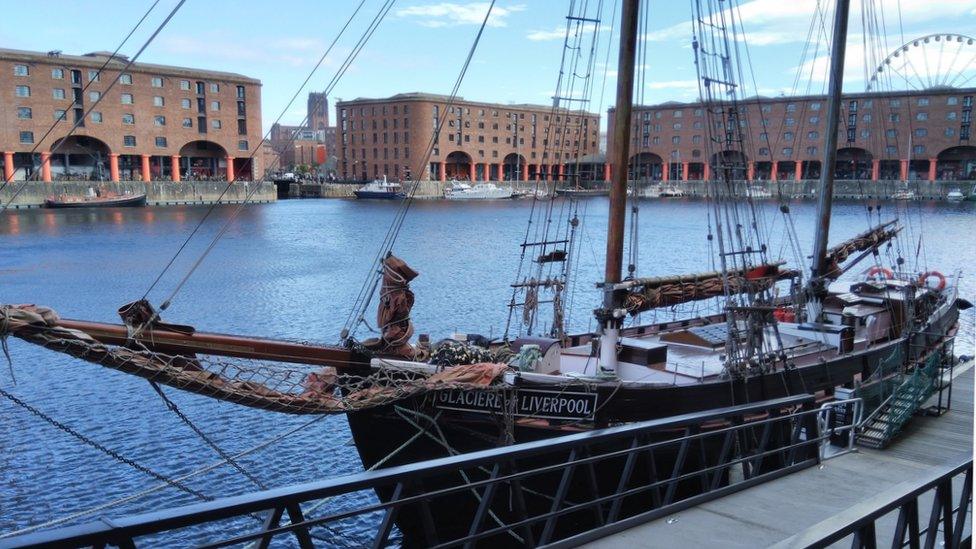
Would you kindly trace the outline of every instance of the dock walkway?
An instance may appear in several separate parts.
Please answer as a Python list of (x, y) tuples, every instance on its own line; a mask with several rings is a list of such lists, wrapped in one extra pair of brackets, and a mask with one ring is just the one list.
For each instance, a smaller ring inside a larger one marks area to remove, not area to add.
[[(921, 479), (972, 457), (973, 446), (974, 369), (972, 361), (955, 367), (951, 409), (941, 417), (915, 416), (886, 450), (860, 448), (855, 452), (824, 461), (821, 466), (807, 469), (697, 506), (668, 517), (648, 522), (586, 545), (590, 548), (672, 547), (701, 547), (712, 546), (753, 548), (777, 545), (783, 547), (805, 546), (805, 533), (817, 532), (818, 527), (846, 512), (853, 513), (859, 505), (868, 504), (880, 494), (906, 492)], [(896, 517), (886, 517), (893, 524)]]

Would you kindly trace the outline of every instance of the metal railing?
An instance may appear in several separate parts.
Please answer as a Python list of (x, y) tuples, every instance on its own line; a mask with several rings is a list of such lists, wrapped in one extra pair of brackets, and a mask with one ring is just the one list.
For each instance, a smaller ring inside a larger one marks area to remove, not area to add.
[(825, 460), (855, 451), (855, 444), (859, 428), (861, 428), (864, 403), (862, 398), (854, 398), (850, 399), (838, 400), (825, 403), (821, 406), (818, 416), (818, 432), (827, 436), (829, 441), (838, 435), (846, 433), (846, 441), (842, 450), (828, 453), (830, 445), (825, 443), (820, 445), (820, 459)]
[(134, 548), (137, 540), (150, 545), (166, 544), (167, 536), (183, 536), (180, 544), (205, 542), (211, 548), (254, 542), (259, 548), (284, 537), (304, 548), (319, 540), (328, 545), (355, 522), (360, 536), (364, 520), (376, 525), (371, 545), (380, 547), (403, 541), (430, 547), (469, 546), (480, 544), (571, 547), (819, 463), (823, 445), (844, 426), (829, 426), (834, 407), (816, 407), (812, 395), (803, 395), (579, 433), (250, 494), (124, 518), (110, 519), (0, 540), (0, 547), (115, 545)]
[[(973, 461), (970, 457), (957, 465), (934, 473), (906, 491), (882, 493), (780, 543), (775, 547), (822, 547), (848, 540), (852, 548), (874, 548), (881, 544), (896, 548), (909, 546), (931, 548), (941, 539), (941, 546), (953, 549), (970, 546), (972, 523), (967, 526), (972, 499)], [(931, 497), (930, 513), (927, 518), (919, 513), (923, 507), (921, 499)], [(890, 530), (893, 522), (884, 520), (897, 510), (897, 516)], [(958, 488), (958, 498), (954, 504), (952, 495), (954, 488)]]

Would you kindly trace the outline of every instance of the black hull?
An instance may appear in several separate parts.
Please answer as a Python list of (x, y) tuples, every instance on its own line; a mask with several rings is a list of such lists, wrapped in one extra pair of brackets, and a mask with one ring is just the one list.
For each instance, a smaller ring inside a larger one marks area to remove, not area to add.
[[(893, 359), (903, 364), (916, 359), (952, 333), (958, 320), (958, 310), (951, 305), (910, 341), (904, 338), (812, 365), (735, 381), (709, 382), (691, 385), (654, 388), (607, 387), (597, 389), (600, 406), (592, 427), (649, 420), (796, 395), (822, 392), (830, 396), (836, 386), (851, 385), (856, 378), (866, 379), (883, 364), (890, 366)], [(435, 409), (432, 396), (420, 396), (386, 406), (349, 413), (349, 422), (357, 448), (365, 468), (371, 468), (382, 461), (383, 468), (502, 446), (508, 443), (503, 419), (486, 414)], [(514, 425), (513, 443), (528, 442), (573, 433), (558, 422), (537, 421), (532, 425)], [(404, 535), (406, 545), (422, 545), (421, 520), (407, 512), (396, 521)], [(449, 516), (475, 504), (469, 495), (448, 503), (436, 502), (432, 504), (434, 516)], [(620, 466), (608, 462), (597, 466), (594, 473), (600, 486), (618, 477)], [(461, 538), (466, 532), (453, 531), (449, 520), (436, 525), (441, 539)], [(543, 494), (554, 494), (558, 477), (535, 483), (532, 489)], [(562, 527), (578, 532), (587, 527), (587, 518), (583, 516), (564, 521)], [(674, 465), (674, 455), (661, 454), (655, 460), (656, 470), (667, 470)], [(436, 436), (421, 436), (408, 443), (420, 427)], [(694, 484), (681, 487), (686, 496), (695, 494)], [(443, 479), (443, 486), (458, 485), (455, 476)], [(504, 520), (508, 511), (499, 506), (492, 510)], [(492, 540), (493, 545), (510, 543), (512, 539), (503, 537)], [(523, 382), (516, 388), (538, 388), (543, 385)], [(711, 456), (714, 449), (705, 447), (700, 455)], [(690, 461), (685, 469), (692, 470), (699, 464)], [(538, 500), (535, 505), (545, 505), (545, 500)], [(391, 494), (379, 493), (386, 500)]]
[(105, 207), (141, 207), (146, 205), (147, 199), (145, 194), (140, 195), (130, 196), (116, 198), (98, 199), (83, 201), (65, 201), (53, 199), (49, 199), (45, 200), (45, 207), (56, 209), (71, 209), (82, 208)]

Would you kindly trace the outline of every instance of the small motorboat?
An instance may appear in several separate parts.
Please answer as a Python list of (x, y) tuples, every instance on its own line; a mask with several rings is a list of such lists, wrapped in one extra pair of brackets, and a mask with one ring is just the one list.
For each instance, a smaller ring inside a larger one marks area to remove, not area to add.
[(129, 193), (123, 194), (107, 194), (97, 193), (90, 187), (86, 196), (70, 196), (63, 194), (56, 197), (48, 197), (44, 202), (45, 207), (62, 209), (69, 208), (112, 207), (141, 207), (146, 205), (147, 198), (145, 193), (133, 194)]
[(916, 197), (915, 193), (911, 190), (900, 190), (896, 192), (892, 195), (892, 200), (914, 200)]
[(952, 202), (960, 202), (965, 200), (965, 196), (959, 188), (954, 188), (948, 192), (946, 196), (946, 200)]
[(773, 196), (771, 191), (761, 186), (757, 185), (752, 185), (747, 188), (746, 193), (747, 197), (756, 200), (769, 199)]
[(399, 183), (387, 181), (387, 177), (384, 175), (382, 180), (375, 180), (354, 191), (354, 194), (357, 199), (376, 199), (397, 200), (405, 198), (406, 194), (402, 191), (402, 187)]
[(513, 197), (513, 192), (511, 188), (499, 187), (493, 183), (487, 182), (478, 183), (473, 186), (460, 182), (452, 182), (452, 184), (445, 192), (444, 197), (449, 200), (485, 200), (508, 199)]
[(685, 196), (685, 192), (675, 185), (673, 183), (668, 185), (662, 185), (659, 195), (662, 198), (680, 198)]

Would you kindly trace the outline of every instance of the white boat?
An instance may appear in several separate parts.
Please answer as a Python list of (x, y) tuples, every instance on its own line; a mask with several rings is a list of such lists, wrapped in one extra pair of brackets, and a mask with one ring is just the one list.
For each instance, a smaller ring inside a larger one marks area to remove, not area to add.
[(451, 186), (445, 191), (445, 198), (449, 200), (483, 200), (506, 199), (512, 198), (513, 192), (511, 188), (499, 187), (493, 183), (487, 182), (478, 183), (473, 186), (459, 182), (452, 182)]
[(659, 193), (659, 196), (663, 198), (676, 198), (685, 197), (685, 192), (672, 183), (667, 185), (661, 185)]
[(752, 185), (747, 188), (746, 192), (746, 196), (752, 199), (768, 199), (773, 197), (772, 192), (763, 187), (758, 185)]
[(892, 195), (892, 199), (897, 200), (914, 200), (916, 196), (912, 190), (901, 190), (896, 192)]
[(396, 182), (388, 182), (385, 174), (382, 180), (374, 180), (353, 192), (357, 199), (402, 199), (406, 196), (400, 184)]
[(963, 201), (965, 199), (965, 195), (961, 191), (959, 188), (954, 188), (947, 193), (946, 198), (948, 201), (955, 202)]
[(636, 190), (636, 196), (640, 198), (657, 198), (661, 196), (661, 185), (648, 185), (643, 187), (638, 187)]

